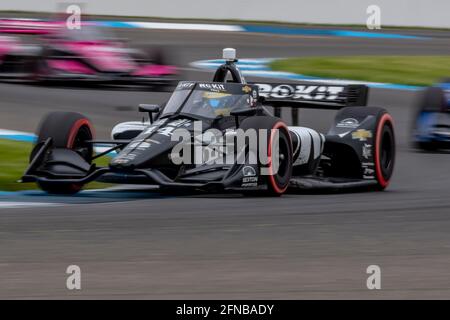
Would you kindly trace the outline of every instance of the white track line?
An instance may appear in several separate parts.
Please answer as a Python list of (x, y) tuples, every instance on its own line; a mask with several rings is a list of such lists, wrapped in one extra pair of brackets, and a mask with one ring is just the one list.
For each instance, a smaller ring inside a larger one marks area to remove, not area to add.
[(7, 209), (16, 208), (20, 208), (39, 207), (49, 207), (62, 206), (65, 204), (59, 203), (50, 203), (30, 202), (8, 202), (0, 201), (0, 209), (2, 209), (9, 208)]
[(139, 28), (150, 29), (154, 29), (177, 30), (185, 30), (208, 31), (214, 31), (233, 32), (244, 31), (244, 28), (236, 25), (227, 25), (205, 24), (179, 23), (168, 23), (146, 22), (128, 22), (128, 24), (132, 25)]

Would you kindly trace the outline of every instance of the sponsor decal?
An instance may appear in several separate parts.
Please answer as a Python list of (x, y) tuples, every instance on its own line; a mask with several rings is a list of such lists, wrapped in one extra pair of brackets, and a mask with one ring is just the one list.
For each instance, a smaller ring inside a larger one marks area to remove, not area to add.
[(242, 91), (248, 94), (249, 93), (253, 90), (252, 89), (251, 87), (246, 85), (247, 86), (242, 87)]
[(146, 150), (150, 148), (152, 145), (156, 144), (160, 144), (162, 143), (158, 141), (153, 139), (148, 138), (150, 139), (140, 139), (130, 142), (124, 149), (122, 152), (124, 152), (114, 159), (113, 159), (112, 163), (117, 164), (124, 164), (129, 162), (135, 159), (141, 152)]
[(225, 91), (227, 90), (223, 84), (200, 83), (199, 86), (200, 89), (205, 89), (216, 92)]
[(244, 177), (242, 180), (241, 188), (242, 187), (257, 187), (258, 183), (258, 177)]
[(372, 145), (370, 144), (364, 143), (363, 147), (362, 148), (362, 156), (366, 159), (368, 159), (372, 157)]
[(255, 168), (251, 166), (244, 166), (242, 170), (242, 173), (243, 175), (241, 187), (256, 187), (258, 183), (258, 179)]
[(189, 127), (191, 123), (191, 120), (187, 119), (178, 119), (180, 120), (175, 120), (170, 122), (167, 124), (168, 126), (177, 127)]
[(231, 94), (222, 92), (203, 92), (202, 97), (208, 99), (218, 99), (226, 97), (232, 96)]
[(255, 167), (249, 166), (244, 166), (242, 170), (242, 173), (244, 177), (252, 177), (256, 176), (256, 172), (254, 168)]
[(259, 88), (259, 95), (260, 95), (266, 98), (284, 99), (301, 100), (335, 100), (339, 97), (339, 93), (344, 91), (344, 86), (329, 86), (307, 85), (299, 85), (279, 84), (274, 86), (269, 84), (256, 84)]
[(169, 137), (172, 136), (174, 130), (176, 130), (176, 127), (163, 127), (157, 130), (157, 134), (162, 135)]
[(373, 137), (372, 132), (364, 129), (358, 129), (358, 130), (352, 133), (352, 138), (356, 140), (363, 141), (368, 141), (366, 140)]
[(359, 122), (357, 119), (351, 118), (347, 118), (342, 120), (337, 124), (338, 129), (339, 128), (351, 128), (353, 129), (358, 127), (359, 126)]
[(374, 166), (376, 165), (372, 162), (364, 162), (362, 163), (363, 175), (363, 179), (368, 179), (370, 180), (375, 179), (374, 172), (375, 174)]
[(375, 170), (371, 168), (366, 167), (365, 169), (364, 167), (363, 179), (372, 179), (376, 178), (374, 176)]
[(189, 89), (193, 87), (196, 84), (192, 82), (188, 82), (186, 83), (179, 83), (177, 87), (177, 89)]
[(363, 163), (363, 179), (375, 179), (374, 172), (375, 174), (375, 170), (373, 168), (374, 164), (372, 163)]
[(350, 134), (350, 131), (349, 131), (345, 132), (337, 135), (341, 138), (345, 137), (349, 132)]

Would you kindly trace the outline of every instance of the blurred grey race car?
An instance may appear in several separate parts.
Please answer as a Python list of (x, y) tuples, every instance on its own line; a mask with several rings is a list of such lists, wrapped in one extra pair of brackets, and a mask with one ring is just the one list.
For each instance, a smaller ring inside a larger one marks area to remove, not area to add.
[[(180, 189), (211, 191), (230, 191), (248, 194), (280, 195), (289, 190), (346, 190), (350, 189), (381, 190), (388, 186), (393, 170), (395, 158), (395, 142), (392, 118), (383, 108), (366, 107), (367, 87), (358, 85), (312, 85), (308, 83), (247, 83), (236, 66), (232, 50), (225, 50), (226, 62), (218, 68), (212, 82), (181, 81), (163, 109), (153, 105), (141, 105), (140, 110), (149, 114), (149, 122), (124, 122), (112, 129), (112, 140), (95, 140), (92, 124), (86, 117), (77, 113), (55, 112), (45, 117), (38, 130), (38, 139), (30, 157), (30, 164), (22, 178), (22, 182), (36, 182), (42, 189), (51, 193), (74, 193), (93, 180), (114, 183), (153, 184), (162, 189)], [(272, 115), (265, 106), (335, 109), (339, 110), (328, 133), (324, 135), (308, 127), (288, 126), (283, 120)], [(97, 167), (92, 161), (114, 150), (119, 151), (106, 167)], [(93, 154), (93, 145), (100, 144), (111, 144), (110, 149), (100, 154)], [(189, 161), (199, 148), (201, 162)], [(254, 132), (258, 143), (254, 144), (245, 134)], [(188, 154), (187, 161), (180, 161), (174, 155), (184, 158)], [(243, 135), (242, 144), (236, 143)]]

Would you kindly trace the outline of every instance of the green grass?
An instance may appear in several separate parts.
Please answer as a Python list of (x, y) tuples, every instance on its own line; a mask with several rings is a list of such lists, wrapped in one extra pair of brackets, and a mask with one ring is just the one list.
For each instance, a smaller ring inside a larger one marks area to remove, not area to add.
[(270, 66), (274, 70), (291, 72), (305, 75), (330, 78), (346, 79), (399, 84), (426, 86), (431, 85), (441, 78), (446, 77), (450, 77), (450, 56), (343, 56), (341, 57), (317, 57), (291, 58), (273, 61)]
[[(0, 139), (0, 191), (11, 191), (24, 190), (37, 189), (37, 186), (33, 183), (18, 183), (17, 181), (22, 175), (28, 164), (29, 155), (33, 144), (25, 142), (19, 142)], [(107, 184), (94, 182), (87, 185), (86, 188), (90, 189), (103, 188), (111, 185)], [(101, 157), (96, 162), (97, 165), (102, 166), (106, 165), (109, 160), (105, 157)]]
[(29, 143), (4, 140), (0, 140), (0, 190), (5, 191), (24, 190), (22, 189), (34, 188), (34, 185), (28, 184), (22, 184), (15, 182), (20, 178), (28, 163), (28, 157), (30, 153), (32, 145)]

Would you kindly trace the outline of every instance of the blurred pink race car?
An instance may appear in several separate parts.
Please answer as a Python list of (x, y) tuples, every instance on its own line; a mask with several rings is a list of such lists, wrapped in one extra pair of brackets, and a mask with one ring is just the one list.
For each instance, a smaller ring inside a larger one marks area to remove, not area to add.
[[(133, 85), (164, 88), (172, 86), (176, 82), (177, 71), (176, 67), (166, 64), (161, 50), (153, 50), (153, 52), (127, 48), (123, 43), (105, 33), (102, 28), (87, 24), (78, 30), (70, 30), (64, 27), (53, 28), (43, 33), (41, 28), (37, 33), (41, 35), (40, 41), (36, 44), (25, 44), (18, 37), (0, 36), (0, 78), (9, 80), (46, 81), (62, 82), (66, 83), (77, 82), (92, 84), (115, 85)], [(30, 33), (30, 29), (26, 29), (26, 33)]]

